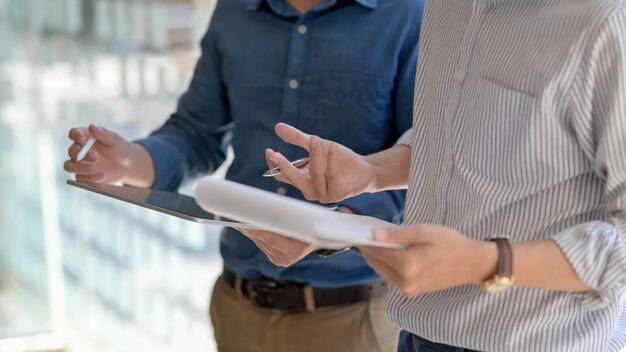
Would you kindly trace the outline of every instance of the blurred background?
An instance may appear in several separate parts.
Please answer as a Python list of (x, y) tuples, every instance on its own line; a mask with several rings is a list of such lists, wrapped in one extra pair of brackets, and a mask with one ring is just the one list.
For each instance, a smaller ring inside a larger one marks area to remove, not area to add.
[(129, 139), (139, 138), (161, 124), (175, 108), (176, 98), (187, 88), (198, 54), (198, 43), (209, 22), (215, 0), (0, 0), (0, 351), (211, 351), (215, 349), (207, 313), (210, 290), (221, 269), (218, 247), (219, 228), (202, 226), (91, 194), (65, 185), (68, 176), (62, 169), (69, 143), (67, 134), (70, 127), (102, 122)]

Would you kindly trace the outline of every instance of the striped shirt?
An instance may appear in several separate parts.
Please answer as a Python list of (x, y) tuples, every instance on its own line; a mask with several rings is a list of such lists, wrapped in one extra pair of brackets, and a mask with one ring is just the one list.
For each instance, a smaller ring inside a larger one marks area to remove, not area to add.
[(427, 2), (423, 22), (414, 111), (414, 129), (398, 141), (413, 148), (405, 224), (425, 223), (442, 224), (456, 229), (473, 239), (482, 240), (495, 236), (507, 236), (515, 243), (551, 239), (557, 243), (581, 280), (594, 290), (585, 294), (516, 287), (502, 294), (487, 294), (477, 285), (464, 285), (409, 298), (393, 287), (386, 312), (391, 320), (412, 333), (435, 342), (484, 351), (621, 351), (626, 345), (626, 319), (620, 318), (626, 290), (626, 0), (442, 0)]

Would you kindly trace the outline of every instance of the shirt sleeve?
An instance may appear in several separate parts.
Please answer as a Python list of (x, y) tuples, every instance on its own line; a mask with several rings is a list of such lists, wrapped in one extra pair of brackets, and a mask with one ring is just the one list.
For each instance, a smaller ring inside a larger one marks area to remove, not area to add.
[(558, 234), (552, 237), (568, 259), (579, 278), (594, 290), (583, 295), (583, 304), (590, 309), (599, 308), (624, 299), (626, 291), (626, 78), (626, 11), (622, 9), (612, 14), (599, 30), (591, 44), (572, 92), (573, 125), (583, 148), (588, 155), (597, 175), (604, 181), (604, 195), (608, 220), (581, 224)]
[(155, 182), (151, 188), (165, 190), (176, 190), (185, 177), (214, 171), (223, 163), (226, 157), (228, 141), (232, 124), (221, 69), (221, 56), (218, 50), (217, 36), (215, 28), (220, 17), (218, 4), (211, 24), (201, 43), (201, 56), (196, 66), (190, 86), (178, 101), (177, 109), (162, 127), (153, 132), (148, 138), (135, 142), (145, 147), (151, 155), (155, 165)]
[[(423, 2), (417, 2), (415, 10), (414, 21), (410, 21), (410, 27), (406, 36), (403, 48), (398, 56), (399, 63), (394, 86), (394, 112), (396, 129), (394, 141), (400, 136), (412, 135), (413, 104), (417, 61), (421, 23), (421, 18), (423, 11)], [(372, 216), (390, 222), (399, 223), (403, 221), (406, 191), (402, 190), (394, 190), (375, 193), (365, 193), (358, 196), (341, 201), (338, 205), (346, 206), (358, 214)]]
[(409, 129), (400, 137), (396, 143), (396, 145), (404, 145), (410, 147), (412, 147), (413, 141), (413, 129)]

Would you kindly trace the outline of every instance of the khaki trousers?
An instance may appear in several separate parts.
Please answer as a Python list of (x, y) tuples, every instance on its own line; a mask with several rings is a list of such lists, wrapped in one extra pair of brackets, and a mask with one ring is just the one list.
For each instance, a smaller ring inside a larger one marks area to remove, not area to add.
[(234, 289), (218, 278), (213, 291), (210, 306), (210, 315), (219, 352), (392, 352), (396, 352), (400, 329), (387, 320), (384, 313), (385, 296), (354, 304), (320, 308), (314, 311), (296, 314), (275, 312), (254, 307), (250, 301), (236, 293)]

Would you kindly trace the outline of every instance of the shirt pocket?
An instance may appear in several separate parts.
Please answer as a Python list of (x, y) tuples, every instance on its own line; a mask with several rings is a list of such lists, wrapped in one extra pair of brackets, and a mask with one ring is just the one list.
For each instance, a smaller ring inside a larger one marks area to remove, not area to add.
[(459, 161), (482, 177), (498, 183), (511, 184), (521, 184), (531, 181), (541, 169), (541, 161), (537, 149), (543, 129), (540, 105), (535, 95), (505, 86), (488, 79), (482, 78), (469, 85), (458, 118), (455, 154), (459, 156)]
[[(392, 117), (393, 113), (392, 104), (393, 99), (392, 95), (393, 85), (392, 80), (380, 77), (352, 73), (338, 72), (325, 72), (322, 77), (316, 115), (316, 129), (324, 138), (335, 139), (345, 139), (345, 135), (348, 131), (354, 136), (350, 140), (360, 142), (359, 145), (363, 146), (362, 139), (379, 141), (389, 135), (393, 128)], [(360, 150), (361, 153), (369, 151)]]

